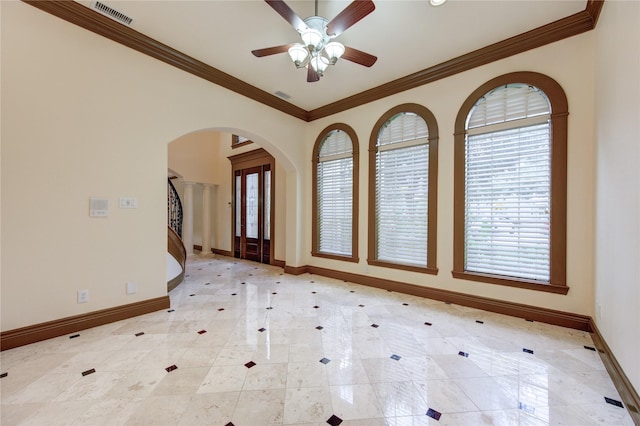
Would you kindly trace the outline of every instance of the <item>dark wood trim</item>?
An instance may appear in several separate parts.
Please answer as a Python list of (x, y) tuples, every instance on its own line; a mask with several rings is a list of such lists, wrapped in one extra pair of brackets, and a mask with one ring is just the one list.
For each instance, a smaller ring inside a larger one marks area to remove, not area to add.
[(75, 1), (58, 1), (22, 0), (37, 8), (104, 37), (196, 76), (258, 102), (302, 120), (307, 120), (307, 112), (303, 109), (293, 105), (274, 95), (257, 88), (235, 77), (198, 60), (109, 18)]
[(233, 257), (233, 255), (232, 251), (224, 250), (213, 248), (212, 247), (212, 251), (215, 255), (216, 254), (229, 257)]
[(123, 305), (47, 322), (24, 327), (0, 333), (0, 350), (5, 350), (25, 345), (106, 324), (165, 309), (170, 308), (170, 299), (168, 295), (133, 303)]
[(587, 0), (587, 4), (584, 10), (591, 16), (593, 23), (593, 27), (595, 28), (601, 12), (605, 0)]
[(295, 267), (293, 266), (285, 265), (284, 268), (284, 272), (288, 274), (295, 275), (301, 275), (308, 272), (308, 266), (299, 266)]
[(553, 293), (566, 295), (569, 290), (568, 286), (551, 285), (547, 283), (541, 283), (533, 281), (510, 279), (489, 274), (452, 271), (452, 276), (457, 279), (461, 279), (478, 282), (502, 285), (533, 290)]
[(321, 107), (307, 111), (221, 71), (108, 18), (74, 1), (57, 1), (23, 0), (24, 2), (53, 15), (194, 75), (297, 118), (309, 122), (375, 101), (405, 91), (511, 56), (589, 31), (595, 28), (604, 0), (588, 0), (585, 10), (458, 57)]
[[(296, 267), (297, 275), (306, 272), (326, 277), (398, 292), (460, 305), (497, 313), (551, 324), (584, 331), (590, 331), (590, 317), (578, 314), (570, 313), (539, 307), (527, 305), (445, 290), (369, 276), (334, 270), (314, 266)], [(285, 268), (286, 273), (290, 272)]]
[[(348, 125), (343, 123), (336, 123), (328, 126), (320, 132), (314, 144), (312, 158), (312, 250), (311, 255), (315, 256), (351, 262), (358, 262), (359, 210), (359, 141), (356, 133), (354, 129)], [(352, 180), (352, 251), (351, 256), (347, 256), (321, 252), (319, 251), (320, 237), (320, 232), (318, 220), (318, 198), (317, 169), (319, 161), (319, 156), (322, 143), (328, 134), (336, 129), (347, 133), (352, 143), (352, 157), (353, 161)]]
[[(368, 220), (368, 264), (431, 274), (437, 274), (437, 209), (438, 147), (439, 135), (437, 122), (433, 113), (427, 108), (421, 105), (413, 103), (406, 103), (394, 107), (384, 113), (377, 121), (373, 127), (369, 141)], [(426, 220), (428, 225), (427, 234), (427, 253), (426, 266), (422, 267), (405, 265), (379, 260), (377, 251), (376, 200), (376, 183), (377, 179), (376, 166), (376, 161), (378, 149), (378, 137), (382, 128), (392, 117), (403, 112), (409, 112), (417, 114), (425, 120), (428, 129), (429, 157), (429, 168), (427, 172), (428, 188), (428, 203)]]
[(640, 396), (626, 375), (603, 337), (597, 327), (595, 321), (591, 319), (590, 324), (591, 332), (595, 347), (598, 351), (604, 365), (616, 388), (626, 408), (635, 424), (640, 426)]
[(283, 260), (273, 259), (271, 264), (278, 267), (285, 268), (286, 264), (287, 263)]
[(169, 292), (176, 288), (184, 279), (186, 267), (186, 250), (182, 241), (178, 235), (172, 228), (168, 226), (168, 251), (180, 265), (182, 270), (180, 274), (179, 274), (167, 283), (168, 290)]
[(594, 21), (591, 15), (586, 11), (582, 11), (532, 30), (504, 40), (398, 79), (359, 93), (352, 96), (310, 111), (307, 117), (308, 121), (312, 121), (366, 104), (405, 91), (493, 62), (573, 36), (594, 29)]
[[(568, 290), (566, 281), (567, 211), (567, 186), (568, 104), (565, 92), (555, 80), (543, 74), (532, 72), (515, 72), (493, 78), (479, 87), (469, 95), (462, 105), (455, 120), (454, 135), (454, 198), (453, 269), (452, 273), (454, 277), (497, 284), (513, 286), (519, 281), (518, 287), (566, 294)], [(505, 280), (494, 276), (465, 271), (464, 229), (465, 225), (465, 169), (466, 121), (469, 113), (478, 100), (491, 90), (510, 83), (523, 83), (532, 85), (543, 91), (548, 98), (551, 106), (551, 206), (550, 227), (551, 231), (550, 252), (550, 282), (545, 284), (534, 284), (533, 281), (519, 280), (514, 277)], [(559, 291), (565, 286), (566, 291)]]

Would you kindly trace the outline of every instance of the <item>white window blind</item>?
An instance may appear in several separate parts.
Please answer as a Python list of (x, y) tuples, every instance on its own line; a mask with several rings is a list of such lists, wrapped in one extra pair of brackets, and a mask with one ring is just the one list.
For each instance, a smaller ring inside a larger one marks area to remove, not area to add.
[(324, 139), (320, 147), (317, 168), (317, 186), (319, 247), (317, 248), (319, 252), (351, 256), (352, 252), (353, 200), (353, 152), (352, 141), (346, 132), (339, 130), (332, 130)]
[(465, 271), (484, 273), (548, 282), (550, 266), (550, 217), (551, 179), (550, 108), (547, 97), (538, 89), (522, 84), (513, 84), (496, 89), (480, 99), (471, 111), (467, 121), (465, 184)]
[(377, 144), (376, 165), (376, 197), (375, 201), (376, 227), (376, 258), (381, 261), (427, 267), (428, 205), (428, 177), (429, 159), (428, 128), (423, 118), (413, 113), (400, 113), (391, 118), (380, 131)]

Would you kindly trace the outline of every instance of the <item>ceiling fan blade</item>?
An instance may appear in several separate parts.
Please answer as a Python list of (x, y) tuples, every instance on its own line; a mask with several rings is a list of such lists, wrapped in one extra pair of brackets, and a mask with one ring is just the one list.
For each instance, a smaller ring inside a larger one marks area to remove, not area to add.
[(268, 4), (292, 26), (296, 31), (300, 32), (306, 29), (308, 27), (304, 22), (284, 1), (280, 0), (264, 0)]
[(257, 57), (262, 57), (282, 53), (286, 53), (293, 44), (289, 44), (285, 45), (277, 46), (266, 48), (253, 50), (251, 53)]
[(356, 0), (351, 3), (336, 16), (327, 24), (327, 34), (331, 36), (337, 36), (375, 10), (375, 6), (372, 0)]
[(315, 71), (311, 65), (308, 66), (307, 82), (316, 82), (320, 80), (320, 78), (316, 71)]
[(341, 58), (367, 67), (371, 67), (377, 61), (377, 57), (357, 49), (351, 48), (345, 46), (345, 51)]

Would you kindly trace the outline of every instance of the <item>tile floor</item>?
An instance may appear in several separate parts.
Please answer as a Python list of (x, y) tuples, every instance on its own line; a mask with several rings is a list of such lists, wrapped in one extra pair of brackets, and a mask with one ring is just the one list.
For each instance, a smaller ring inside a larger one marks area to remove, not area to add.
[(0, 353), (1, 425), (303, 425), (399, 425), (633, 425), (627, 410), (616, 405), (620, 399), (587, 333), (306, 274), (299, 276), (283, 275), (282, 269), (222, 257), (194, 258), (189, 261), (186, 281), (171, 293), (171, 310), (165, 310), (38, 343)]

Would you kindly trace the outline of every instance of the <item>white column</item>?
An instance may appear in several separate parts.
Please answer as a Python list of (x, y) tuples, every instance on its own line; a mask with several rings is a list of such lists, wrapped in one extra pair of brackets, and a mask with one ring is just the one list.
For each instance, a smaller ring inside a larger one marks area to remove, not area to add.
[(185, 181), (183, 184), (183, 198), (182, 202), (183, 206), (183, 225), (182, 229), (183, 237), (183, 242), (185, 246), (187, 256), (192, 255), (193, 253), (193, 189), (194, 183)]
[(202, 249), (201, 256), (207, 256), (211, 255), (211, 196), (212, 184), (203, 184), (202, 211)]

